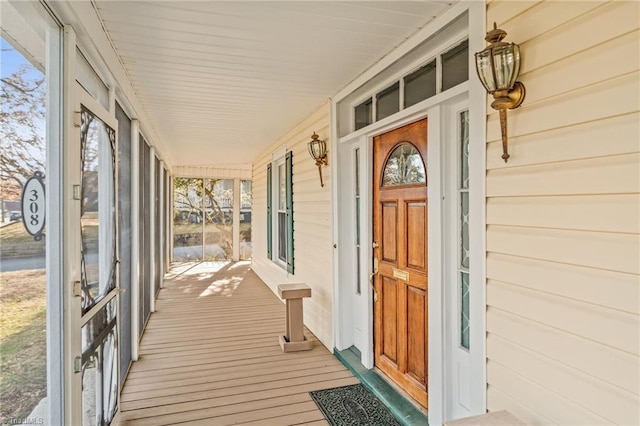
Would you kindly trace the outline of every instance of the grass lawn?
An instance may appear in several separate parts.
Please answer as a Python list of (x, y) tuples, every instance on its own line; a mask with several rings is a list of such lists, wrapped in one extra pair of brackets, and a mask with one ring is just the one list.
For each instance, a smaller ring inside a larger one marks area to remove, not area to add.
[(44, 269), (0, 273), (0, 424), (10, 424), (10, 419), (14, 418), (18, 419), (27, 417), (35, 406), (46, 394), (46, 281)]
[(0, 246), (4, 243), (29, 243), (34, 241), (34, 238), (26, 232), (23, 224), (21, 220), (19, 220), (7, 225), (0, 228)]

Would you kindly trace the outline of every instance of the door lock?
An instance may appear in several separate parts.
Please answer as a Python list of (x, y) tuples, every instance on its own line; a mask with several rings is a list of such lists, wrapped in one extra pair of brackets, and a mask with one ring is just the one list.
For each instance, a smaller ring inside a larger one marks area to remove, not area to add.
[(372, 244), (372, 248), (376, 249), (379, 248), (379, 244), (378, 243), (374, 241)]

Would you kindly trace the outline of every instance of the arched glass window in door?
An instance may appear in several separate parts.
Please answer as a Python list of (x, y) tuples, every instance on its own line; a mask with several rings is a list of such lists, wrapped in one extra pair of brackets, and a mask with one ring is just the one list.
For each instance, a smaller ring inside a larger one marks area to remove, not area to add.
[(420, 154), (413, 144), (406, 142), (402, 142), (392, 151), (388, 158), (383, 171), (382, 186), (385, 187), (426, 183), (426, 174), (424, 164)]

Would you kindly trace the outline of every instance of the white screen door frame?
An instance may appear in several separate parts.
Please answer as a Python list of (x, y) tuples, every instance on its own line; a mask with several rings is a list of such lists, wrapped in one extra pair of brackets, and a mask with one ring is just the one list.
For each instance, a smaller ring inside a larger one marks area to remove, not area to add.
[[(71, 284), (66, 292), (68, 311), (67, 346), (67, 374), (66, 417), (70, 424), (94, 424), (102, 409), (94, 407), (87, 415), (88, 402), (83, 400), (90, 391), (83, 393), (83, 387), (90, 388), (86, 380), (83, 385), (83, 371), (93, 364), (96, 371), (104, 365), (111, 365), (116, 377), (105, 377), (101, 385), (92, 382), (96, 398), (99, 404), (112, 386), (118, 389), (118, 331), (119, 291), (117, 265), (117, 220), (112, 221), (111, 212), (117, 217), (117, 122), (111, 113), (87, 93), (75, 80), (72, 85), (72, 127), (71, 137), (67, 138), (68, 145), (65, 150), (65, 180), (70, 187), (72, 198), (67, 209), (66, 234), (71, 241), (66, 247), (68, 254), (68, 268), (65, 275), (72, 278)], [(104, 124), (99, 126), (112, 129), (113, 135), (109, 144), (100, 143), (97, 155), (98, 166), (95, 174), (98, 196), (97, 200), (98, 231), (97, 236), (98, 254), (84, 253), (90, 264), (84, 266), (84, 271), (97, 266), (98, 270), (96, 285), (103, 286), (112, 281), (114, 286), (93, 303), (87, 305), (85, 295), (83, 265), (83, 240), (81, 224), (83, 204), (89, 196), (83, 191), (82, 184), (87, 185), (88, 176), (82, 176), (82, 135), (83, 112), (88, 112)], [(98, 323), (113, 324), (103, 333), (96, 333), (92, 338), (88, 338), (89, 325)], [(99, 339), (109, 339), (115, 347), (112, 355), (103, 356), (107, 352), (89, 343), (100, 345)], [(118, 391), (105, 409), (115, 414), (115, 409), (118, 405)], [(100, 356), (94, 357), (87, 356), (92, 351)], [(105, 162), (111, 162), (111, 167), (104, 166)], [(72, 61), (67, 57), (67, 63)]]

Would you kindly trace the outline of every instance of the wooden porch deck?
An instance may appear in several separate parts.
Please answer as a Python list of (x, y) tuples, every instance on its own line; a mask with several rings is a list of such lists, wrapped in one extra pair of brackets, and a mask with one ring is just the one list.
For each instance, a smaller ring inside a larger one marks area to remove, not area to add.
[(309, 332), (306, 336), (316, 342), (312, 351), (283, 354), (278, 343), (278, 335), (283, 334), (285, 325), (285, 306), (250, 269), (247, 263), (230, 263), (223, 266), (212, 262), (184, 264), (172, 270), (156, 302), (156, 312), (152, 314), (141, 343), (140, 360), (132, 365), (121, 396), (120, 412), (114, 424), (129, 425), (169, 425), (185, 423), (192, 425), (222, 425), (235, 424), (276, 426), (297, 424), (326, 425), (324, 418), (309, 395), (309, 391), (358, 383), (357, 379)]

